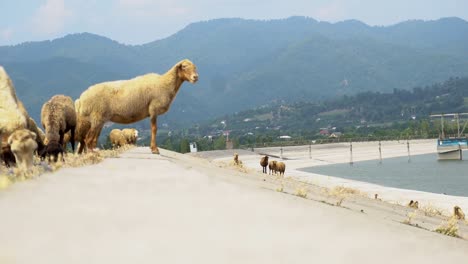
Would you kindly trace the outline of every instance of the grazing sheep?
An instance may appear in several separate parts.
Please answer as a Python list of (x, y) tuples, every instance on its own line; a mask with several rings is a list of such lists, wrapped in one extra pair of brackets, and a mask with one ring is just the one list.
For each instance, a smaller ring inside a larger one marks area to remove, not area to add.
[(72, 150), (74, 150), (76, 119), (76, 114), (73, 100), (69, 97), (64, 95), (56, 95), (44, 104), (41, 111), (41, 121), (45, 131), (45, 135), (47, 144), (45, 148), (41, 153), (41, 157), (52, 156), (54, 157), (54, 161), (57, 161), (60, 152), (63, 156), (64, 150), (63, 146), (64, 140), (64, 134), (69, 131), (71, 132), (70, 141), (72, 146)]
[(465, 220), (465, 215), (461, 208), (459, 206), (455, 206), (454, 209), (454, 217), (459, 220)]
[(80, 106), (78, 110), (79, 115), (89, 118), (91, 122), (91, 127), (86, 137), (86, 145), (91, 150), (96, 146), (99, 135), (105, 122), (111, 121), (116, 123), (125, 124), (133, 123), (141, 120), (150, 117), (151, 127), (151, 151), (155, 154), (160, 154), (156, 144), (157, 122), (157, 117), (167, 112), (177, 93), (184, 80), (193, 83), (198, 81), (198, 74), (195, 65), (190, 61), (185, 59), (177, 63), (168, 71), (162, 75), (151, 73), (128, 80), (99, 83), (90, 87), (80, 95)]
[(419, 205), (418, 201), (415, 201), (411, 200), (408, 205), (408, 207), (409, 207), (413, 208), (418, 209)]
[(277, 170), (280, 174), (280, 176), (283, 175), (284, 177), (284, 171), (285, 173), (286, 166), (284, 162), (277, 162), (276, 166)]
[(266, 174), (267, 172), (268, 160), (269, 158), (266, 154), (265, 156), (261, 158), (260, 163), (261, 167), (262, 165), (263, 170), (262, 172)]
[(277, 172), (277, 161), (270, 161), (269, 164), (269, 173), (271, 176), (274, 172), (275, 175)]
[(125, 136), (122, 131), (123, 130), (117, 129), (113, 129), (110, 133), (109, 135), (110, 141), (114, 149), (115, 148), (116, 148), (124, 146), (126, 143), (127, 145), (127, 140)]
[[(8, 166), (13, 165), (15, 162), (14, 154), (11, 152), (11, 148), (8, 143), (9, 136), (16, 130), (26, 128), (39, 135), (39, 131), (36, 124), (32, 118), (30, 118), (23, 104), (17, 97), (13, 83), (6, 72), (4, 68), (0, 65), (0, 147), (0, 159)], [(36, 138), (39, 150), (43, 149), (43, 142), (40, 136)]]
[(132, 128), (126, 128), (122, 130), (122, 132), (124, 135), (127, 141), (127, 144), (136, 144), (136, 143), (138, 136), (138, 131), (136, 129)]
[(24, 171), (29, 170), (33, 165), (33, 154), (35, 150), (36, 150), (38, 146), (36, 140), (36, 134), (27, 129), (18, 129), (11, 134), (8, 139), (8, 143), (11, 147), (11, 150), (15, 157), (17, 164), (18, 168)]

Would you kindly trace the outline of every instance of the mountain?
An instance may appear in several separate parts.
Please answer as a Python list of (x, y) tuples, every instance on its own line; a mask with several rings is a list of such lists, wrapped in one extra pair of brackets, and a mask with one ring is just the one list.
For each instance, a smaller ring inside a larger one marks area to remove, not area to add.
[[(183, 58), (189, 58), (197, 65), (201, 80), (196, 85), (184, 84), (169, 112), (159, 120), (172, 126), (189, 121), (204, 120), (228, 113), (257, 106), (274, 101), (319, 100), (332, 98), (338, 95), (353, 94), (364, 91), (387, 92), (395, 89), (407, 89), (445, 80), (451, 77), (468, 76), (468, 22), (458, 18), (446, 18), (433, 21), (408, 21), (386, 27), (372, 27), (353, 19), (337, 23), (320, 22), (307, 17), (292, 17), (287, 19), (271, 20), (219, 19), (193, 23), (168, 38), (140, 45), (125, 45), (104, 37), (88, 33), (74, 34), (50, 41), (32, 42), (0, 47), (0, 62), (11, 75), (20, 97), (25, 103), (34, 118), (38, 118), (42, 104), (53, 95), (62, 93), (76, 98), (90, 85), (102, 81), (124, 79), (149, 72), (163, 73)], [(146, 120), (141, 126), (148, 127)]]

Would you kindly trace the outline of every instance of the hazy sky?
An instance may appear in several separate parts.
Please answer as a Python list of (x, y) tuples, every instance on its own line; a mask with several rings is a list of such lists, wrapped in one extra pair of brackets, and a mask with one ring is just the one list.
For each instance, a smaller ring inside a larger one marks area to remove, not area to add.
[(284, 18), (296, 15), (311, 17), (318, 20), (334, 22), (350, 19), (358, 19), (370, 25), (388, 25), (411, 19), (433, 20), (443, 17), (456, 16), (468, 21), (468, 0), (287, 0), (281, 1), (269, 0), (107, 0), (1, 0), (0, 5), (1, 18), (0, 23), (0, 45), (15, 44), (26, 41), (50, 39), (63, 36), (70, 33), (85, 32), (96, 33), (127, 44), (140, 44), (167, 37), (193, 22), (218, 18), (235, 17), (254, 19), (267, 19)]

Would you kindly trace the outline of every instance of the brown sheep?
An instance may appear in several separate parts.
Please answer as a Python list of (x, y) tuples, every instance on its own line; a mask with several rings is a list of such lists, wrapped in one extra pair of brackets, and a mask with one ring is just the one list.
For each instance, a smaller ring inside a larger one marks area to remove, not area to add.
[(115, 148), (116, 148), (124, 146), (126, 143), (127, 145), (127, 141), (124, 134), (123, 134), (122, 130), (118, 129), (113, 129), (110, 133), (109, 135), (110, 141), (114, 149)]
[(56, 162), (60, 153), (63, 155), (64, 151), (63, 146), (65, 133), (71, 130), (71, 135), (70, 139), (73, 152), (75, 145), (74, 143), (76, 122), (76, 114), (73, 100), (69, 96), (61, 95), (56, 95), (44, 104), (41, 111), (41, 121), (45, 131), (47, 145), (41, 153), (42, 158), (53, 156)]
[(127, 144), (136, 144), (136, 143), (138, 136), (138, 131), (136, 129), (132, 128), (124, 128), (126, 129), (122, 129), (122, 133), (123, 133), (127, 141)]
[(263, 170), (262, 172), (266, 174), (267, 172), (268, 160), (269, 158), (266, 154), (265, 156), (261, 158), (260, 163), (261, 167), (262, 165)]
[(80, 95), (80, 102), (79, 115), (89, 118), (91, 122), (91, 127), (86, 137), (86, 146), (91, 150), (95, 148), (100, 133), (105, 122), (111, 121), (116, 123), (125, 124), (133, 123), (141, 120), (150, 117), (151, 127), (151, 151), (155, 154), (160, 154), (156, 144), (157, 122), (157, 117), (167, 112), (177, 93), (184, 80), (193, 83), (198, 82), (198, 74), (195, 65), (190, 61), (186, 59), (177, 63), (168, 71), (162, 75), (152, 73), (137, 77), (130, 80), (99, 83), (90, 87)]
[(454, 209), (454, 217), (459, 220), (465, 220), (465, 215), (461, 208), (459, 206), (455, 206)]
[(286, 166), (284, 162), (277, 162), (277, 166), (276, 164), (277, 171), (280, 173), (280, 177), (282, 174), (284, 177), (284, 171), (285, 173)]
[(234, 163), (235, 165), (239, 165), (239, 162), (238, 153), (235, 153), (234, 156)]
[(270, 161), (269, 164), (269, 173), (271, 176), (274, 172), (275, 175), (277, 172), (277, 161)]
[(418, 201), (415, 201), (411, 200), (408, 205), (408, 207), (409, 207), (413, 208), (418, 209), (419, 205)]
[(18, 129), (11, 134), (8, 139), (8, 143), (11, 147), (11, 150), (15, 157), (17, 164), (18, 168), (24, 171), (26, 171), (33, 167), (33, 158), (34, 152), (38, 146), (36, 140), (36, 134), (27, 129)]
[[(34, 120), (30, 117), (21, 101), (17, 97), (13, 83), (3, 67), (0, 66), (0, 159), (8, 166), (13, 165), (15, 162), (14, 154), (11, 152), (11, 148), (8, 143), (9, 136), (16, 130), (25, 128), (30, 130), (38, 135), (40, 135), (39, 130)], [(38, 150), (43, 149), (43, 142), (40, 136), (35, 138), (38, 145)]]

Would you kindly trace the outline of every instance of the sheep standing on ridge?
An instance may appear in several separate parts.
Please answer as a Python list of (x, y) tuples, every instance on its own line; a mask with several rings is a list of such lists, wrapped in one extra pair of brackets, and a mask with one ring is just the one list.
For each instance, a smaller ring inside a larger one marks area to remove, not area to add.
[(70, 140), (73, 152), (75, 146), (74, 142), (76, 122), (76, 114), (73, 101), (70, 97), (63, 95), (56, 95), (43, 105), (41, 112), (41, 121), (45, 131), (47, 146), (41, 153), (41, 157), (54, 156), (54, 161), (57, 161), (59, 155), (64, 153), (63, 145), (64, 139), (64, 134), (71, 130)]
[[(0, 66), (0, 159), (8, 166), (13, 165), (16, 159), (14, 154), (8, 141), (9, 136), (15, 131), (19, 129), (29, 129), (37, 135), (41, 134), (36, 124), (32, 118), (30, 118), (23, 104), (17, 97), (13, 83), (6, 72), (4, 68)], [(38, 135), (35, 140), (36, 140), (38, 150), (43, 149), (43, 141)]]
[(459, 220), (465, 220), (465, 215), (463, 211), (459, 206), (455, 206), (454, 209), (454, 217)]
[(277, 161), (270, 161), (269, 164), (269, 173), (271, 176), (274, 172), (275, 175), (277, 171)]
[(122, 130), (118, 129), (112, 129), (109, 135), (110, 141), (114, 149), (115, 148), (116, 148), (124, 146), (126, 143), (127, 145), (127, 140)]
[(122, 129), (122, 133), (123, 133), (127, 141), (127, 144), (136, 144), (136, 143), (138, 136), (138, 131), (134, 128), (124, 128), (126, 129)]
[(280, 173), (280, 177), (282, 174), (284, 177), (284, 171), (285, 173), (286, 166), (284, 162), (278, 162), (276, 166), (277, 167), (277, 171)]
[(267, 172), (268, 160), (269, 158), (266, 154), (265, 156), (261, 158), (260, 163), (261, 167), (262, 165), (263, 170), (262, 172), (266, 174)]
[(185, 59), (177, 63), (168, 71), (162, 75), (152, 73), (137, 77), (130, 80), (99, 83), (90, 87), (80, 95), (80, 106), (78, 110), (78, 115), (88, 118), (91, 122), (91, 126), (85, 140), (87, 147), (91, 150), (95, 148), (104, 123), (110, 121), (122, 124), (128, 124), (136, 122), (148, 117), (150, 117), (151, 127), (151, 151), (155, 154), (160, 154), (156, 143), (157, 123), (157, 117), (167, 112), (177, 93), (184, 80), (193, 83), (198, 82), (198, 74), (195, 65), (190, 61)]

